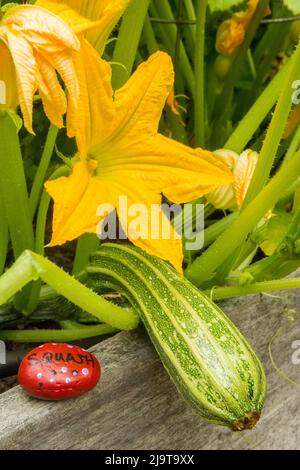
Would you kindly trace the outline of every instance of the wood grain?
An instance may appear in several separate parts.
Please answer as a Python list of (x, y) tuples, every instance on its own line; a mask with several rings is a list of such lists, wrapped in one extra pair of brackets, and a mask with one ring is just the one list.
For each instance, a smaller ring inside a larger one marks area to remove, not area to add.
[[(239, 434), (212, 425), (198, 418), (178, 395), (155, 353), (143, 329), (128, 333), (121, 333), (91, 348), (100, 360), (103, 368), (103, 374), (101, 382), (94, 391), (80, 398), (64, 402), (43, 402), (27, 397), (18, 386), (0, 396), (0, 449), (172, 449), (176, 450), (199, 449), (300, 449), (300, 390), (279, 375), (271, 363), (268, 350), (268, 345), (272, 336), (284, 319), (293, 312), (289, 309), (299, 304), (300, 292), (294, 292), (275, 298), (268, 296), (254, 296), (223, 302), (222, 307), (239, 327), (259, 354), (265, 366), (268, 379), (268, 398), (262, 419), (253, 431)], [(297, 322), (276, 340), (273, 350), (277, 364), (291, 377), (300, 383), (300, 365), (292, 365), (293, 341), (300, 338), (300, 328)]]

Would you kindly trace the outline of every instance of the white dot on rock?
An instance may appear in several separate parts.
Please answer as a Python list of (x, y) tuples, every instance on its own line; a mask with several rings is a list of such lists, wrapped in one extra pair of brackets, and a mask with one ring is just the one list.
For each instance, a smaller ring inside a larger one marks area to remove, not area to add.
[(68, 385), (71, 381), (71, 378), (67, 377), (65, 380), (65, 381)]
[(61, 370), (62, 373), (67, 373), (68, 369), (67, 367), (62, 367)]
[(86, 374), (87, 376), (89, 372), (87, 368), (83, 368), (82, 370), (82, 374), (86, 376)]
[(42, 373), (38, 373), (37, 376), (38, 379), (42, 378)]

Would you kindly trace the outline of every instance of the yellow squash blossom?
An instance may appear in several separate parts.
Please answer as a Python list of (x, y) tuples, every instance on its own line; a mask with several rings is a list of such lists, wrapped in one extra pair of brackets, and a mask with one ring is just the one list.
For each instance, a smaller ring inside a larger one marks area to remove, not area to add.
[[(50, 121), (60, 129), (63, 125), (63, 116), (68, 110), (67, 123), (68, 137), (76, 137), (78, 147), (82, 155), (86, 155), (86, 146), (89, 136), (92, 118), (89, 103), (93, 96), (94, 91), (100, 84), (93, 81), (89, 86), (86, 74), (93, 73), (89, 66), (93, 63), (96, 52), (83, 35), (95, 34), (98, 42), (103, 40), (103, 47), (109, 33), (115, 24), (128, 2), (124, 0), (105, 2), (115, 6), (115, 10), (95, 9), (100, 14), (100, 18), (91, 19), (80, 14), (87, 6), (86, 1), (80, 0), (63, 3), (52, 0), (39, 0), (33, 5), (21, 5), (10, 8), (0, 21), (0, 80), (6, 84), (7, 101), (0, 107), (15, 108), (19, 103), (24, 119), (24, 124), (28, 131), (33, 133), (32, 120), (33, 97), (37, 90), (41, 97), (46, 114)], [(68, 101), (57, 76), (61, 77), (68, 91)], [(98, 0), (90, 0), (90, 6), (98, 4)]]
[[(232, 181), (232, 175), (226, 165), (214, 156), (211, 152), (200, 149), (193, 149), (159, 134), (158, 127), (163, 108), (174, 83), (174, 72), (171, 59), (166, 53), (158, 52), (141, 65), (125, 85), (114, 94), (111, 85), (111, 66), (99, 57), (95, 64), (103, 83), (101, 90), (93, 104), (98, 114), (91, 133), (87, 160), (82, 159), (76, 163), (70, 176), (47, 182), (46, 189), (54, 200), (53, 236), (50, 245), (54, 246), (76, 238), (87, 232), (95, 233), (101, 216), (96, 214), (100, 204), (110, 204), (117, 210), (122, 226), (128, 237), (134, 243), (150, 253), (170, 261), (180, 272), (182, 264), (182, 243), (170, 228), (170, 239), (163, 239), (160, 233), (157, 239), (150, 237), (141, 237), (137, 239), (126, 229), (127, 225), (119, 210), (119, 196), (126, 196), (128, 204), (142, 204), (148, 208), (153, 204), (160, 206), (163, 193), (171, 202), (178, 203), (192, 201), (221, 185), (228, 184)], [(162, 219), (166, 219), (159, 208)]]
[(207, 195), (207, 200), (216, 208), (225, 210), (228, 209), (235, 210), (241, 208), (250, 184), (258, 159), (258, 154), (250, 149), (246, 150), (240, 155), (235, 152), (224, 149), (214, 151), (214, 154), (220, 158), (228, 167), (232, 171), (234, 179), (232, 184), (225, 185), (215, 190)]
[[(251, 22), (258, 5), (259, 0), (248, 0), (247, 10), (235, 13), (233, 15), (231, 18), (223, 22), (218, 29), (217, 33), (216, 46), (217, 51), (221, 54), (230, 56), (234, 55), (237, 50), (241, 45), (244, 41), (247, 30)], [(266, 16), (270, 14), (270, 10), (267, 8), (265, 15)]]
[(3, 59), (0, 63), (0, 79), (5, 82), (9, 97), (7, 107), (14, 107), (19, 103), (21, 107), (25, 125), (29, 132), (33, 132), (32, 127), (32, 117), (33, 97), (38, 88), (47, 115), (52, 122), (60, 128), (63, 124), (62, 116), (67, 111), (67, 101), (55, 71), (57, 70), (65, 82), (69, 92), (70, 101), (74, 107), (79, 95), (79, 87), (72, 58), (72, 52), (80, 50), (80, 43), (75, 33), (58, 17), (39, 7), (31, 5), (24, 5), (10, 8), (0, 23), (0, 54)]

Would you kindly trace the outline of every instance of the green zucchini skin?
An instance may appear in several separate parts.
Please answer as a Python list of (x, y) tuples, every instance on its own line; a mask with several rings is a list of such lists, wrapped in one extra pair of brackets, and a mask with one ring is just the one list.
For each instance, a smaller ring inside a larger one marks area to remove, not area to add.
[(106, 243), (102, 245), (98, 252), (92, 256), (88, 271), (94, 286), (114, 288), (124, 295), (137, 310), (166, 369), (179, 390), (196, 411), (204, 418), (217, 424), (226, 426), (238, 431), (252, 428), (259, 419), (266, 395), (266, 377), (260, 361), (250, 346), (235, 326), (217, 306), (187, 280), (183, 278), (165, 262), (144, 252), (138, 248), (127, 245)]

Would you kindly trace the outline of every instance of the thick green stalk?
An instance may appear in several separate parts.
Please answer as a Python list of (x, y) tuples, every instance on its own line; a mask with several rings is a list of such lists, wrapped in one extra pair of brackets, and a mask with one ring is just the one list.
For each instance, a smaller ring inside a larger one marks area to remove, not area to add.
[(204, 66), (205, 44), (205, 26), (206, 22), (207, 0), (197, 0), (196, 5), (197, 10), (196, 41), (197, 47), (195, 47), (195, 143), (197, 147), (205, 147), (205, 71)]
[(135, 328), (139, 322), (137, 314), (130, 310), (125, 310), (117, 306), (98, 295), (76, 280), (53, 263), (45, 258), (30, 251), (26, 250), (18, 259), (13, 266), (6, 271), (0, 279), (0, 305), (7, 303), (13, 295), (31, 281), (41, 279), (46, 283), (55, 289), (58, 294), (62, 295), (70, 301), (95, 317), (102, 322), (106, 323), (117, 329), (127, 330)]
[(98, 336), (110, 334), (118, 331), (117, 329), (105, 324), (100, 325), (79, 327), (80, 328), (64, 329), (51, 329), (45, 330), (41, 329), (29, 330), (0, 330), (0, 340), (7, 341), (12, 341), (18, 343), (42, 343), (55, 341), (60, 342), (76, 341)]
[[(266, 77), (269, 77), (272, 70), (272, 65), (278, 54), (282, 49), (286, 37), (290, 27), (289, 23), (284, 24), (277, 24), (271, 25), (266, 35), (266, 46), (264, 49), (263, 60), (260, 62), (256, 62), (256, 67), (257, 73), (252, 84), (250, 89), (245, 95), (243, 99), (242, 110), (243, 111), (247, 110), (252, 103), (254, 102), (262, 87), (264, 82), (266, 81)], [(254, 56), (255, 59), (255, 53)]]
[[(30, 212), (28, 195), (20, 145), (17, 126), (10, 114), (5, 111), (0, 113), (0, 189), (1, 197), (5, 212), (14, 254), (16, 259), (25, 249), (34, 249), (34, 235)], [(27, 312), (28, 301), (31, 294), (31, 286), (29, 286), (17, 295), (15, 300), (16, 306), (21, 312)]]
[(123, 18), (113, 57), (113, 62), (121, 64), (125, 66), (125, 68), (115, 65), (113, 68), (113, 86), (115, 90), (123, 86), (131, 74), (136, 56), (142, 31), (149, 5), (150, 0), (133, 0), (126, 12)]
[(240, 122), (223, 147), (239, 153), (243, 151), (248, 143), (252, 138), (254, 134), (277, 101), (279, 95), (282, 88), (282, 82), (285, 76), (290, 63), (290, 59), (282, 68), (279, 72), (267, 86), (260, 96), (255, 102), (251, 108)]
[[(196, 39), (196, 32), (195, 25), (188, 25), (190, 26), (185, 26), (184, 31), (184, 41), (186, 44), (186, 50), (187, 50), (190, 57), (193, 57), (195, 53)], [(196, 17), (195, 9), (192, 0), (184, 0), (185, 9), (186, 13), (186, 16), (189, 21), (194, 21)]]
[(299, 149), (300, 145), (300, 126), (298, 126), (297, 130), (296, 130), (288, 148), (288, 149), (284, 158), (284, 163), (285, 163), (290, 160), (297, 150)]
[[(41, 197), (37, 214), (35, 239), (35, 252), (41, 255), (45, 254), (44, 253), (45, 241), (45, 237), (47, 218), (49, 208), (51, 199), (47, 192), (44, 190)], [(62, 166), (55, 170), (48, 180), (53, 180), (60, 177), (64, 176), (68, 176), (70, 173), (70, 168), (66, 166)]]
[(251, 232), (267, 211), (274, 206), (284, 192), (298, 177), (300, 170), (300, 152), (297, 152), (291, 160), (282, 167), (267, 185), (245, 209), (226, 231), (198, 258), (194, 262), (186, 271), (186, 275), (195, 285), (200, 286), (213, 276), (216, 271), (228, 257), (232, 255), (244, 241), (249, 233)]
[[(195, 20), (196, 16), (196, 13), (195, 8), (193, 2), (193, 0), (184, 0), (184, 3), (188, 19), (191, 21)], [(190, 26), (191, 33), (193, 37), (194, 41), (196, 41), (196, 35), (194, 29), (194, 27)], [(205, 1), (206, 3), (206, 0)]]
[(75, 258), (73, 265), (73, 269), (72, 273), (76, 276), (82, 272), (86, 267), (89, 261), (91, 254), (96, 251), (99, 247), (100, 241), (96, 234), (88, 233), (84, 234), (78, 239), (77, 244)]
[(0, 196), (0, 275), (1, 275), (4, 269), (6, 261), (8, 245), (9, 236), (8, 231), (8, 226), (6, 218), (5, 210), (1, 195)]
[(0, 121), (0, 183), (1, 197), (3, 202), (9, 227), (10, 235), (15, 257), (16, 258), (26, 249), (32, 249), (34, 246), (34, 237), (29, 208), (28, 196), (20, 145), (17, 128), (10, 115), (5, 112), (0, 112)]
[(281, 94), (277, 105), (261, 151), (259, 159), (244, 202), (244, 208), (255, 197), (264, 186), (268, 180), (281, 138), (283, 134), (292, 104), (292, 96), (294, 92), (292, 85), (295, 80), (297, 80), (300, 74), (300, 42), (292, 58), (288, 72), (283, 84), (283, 90)]
[(46, 175), (55, 146), (57, 136), (58, 132), (58, 128), (51, 124), (50, 125), (44, 149), (34, 180), (30, 196), (29, 205), (30, 203), (30, 210), (32, 218), (33, 218), (37, 209), (41, 194), (43, 190), (43, 183), (44, 185)]
[[(180, 65), (180, 69), (185, 80), (187, 86), (192, 95), (194, 95), (195, 89), (195, 81), (194, 72), (185, 49), (184, 45), (182, 41), (180, 41), (179, 45)], [(155, 4), (159, 17), (171, 20), (175, 20), (174, 15), (169, 3), (167, 0), (163, 1), (159, 0), (155, 2)], [(177, 29), (175, 25), (170, 24), (168, 25), (163, 25), (162, 28), (168, 38), (168, 43), (172, 43), (173, 47), (168, 47), (170, 53), (173, 54), (175, 51), (176, 38), (177, 34)]]
[(269, 3), (269, 0), (261, 0), (258, 5), (250, 25), (246, 33), (245, 40), (238, 50), (224, 82), (223, 89), (221, 95), (217, 101), (213, 113), (213, 117), (217, 117), (224, 114), (224, 113), (229, 107), (230, 101), (235, 87), (240, 77), (243, 63), (247, 60), (247, 53), (260, 22), (264, 15), (265, 10)]
[(152, 26), (149, 16), (147, 13), (144, 25), (143, 34), (144, 40), (147, 46), (148, 52), (150, 54), (152, 54), (159, 50), (159, 48)]
[(289, 278), (287, 279), (283, 279), (268, 281), (258, 282), (244, 286), (234, 286), (216, 287), (212, 289), (205, 292), (213, 301), (235, 297), (264, 293), (265, 292), (276, 291), (300, 288), (300, 278)]
[(215, 241), (224, 231), (226, 229), (227, 229), (238, 216), (238, 212), (235, 212), (219, 220), (205, 229), (204, 234), (204, 244), (203, 248), (205, 248)]
[(51, 199), (48, 193), (44, 191), (41, 198), (37, 215), (36, 228), (35, 252), (41, 255), (44, 255), (45, 239), (46, 225), (47, 221), (47, 217)]

